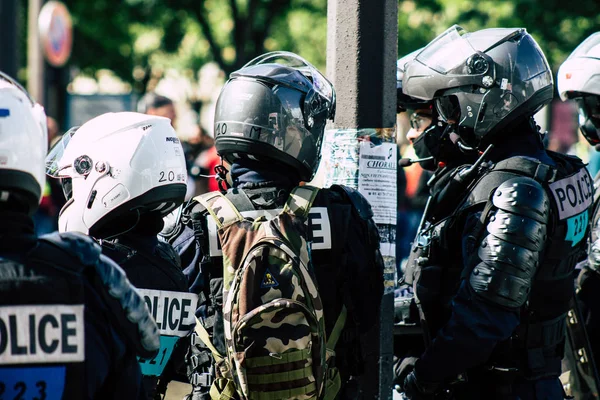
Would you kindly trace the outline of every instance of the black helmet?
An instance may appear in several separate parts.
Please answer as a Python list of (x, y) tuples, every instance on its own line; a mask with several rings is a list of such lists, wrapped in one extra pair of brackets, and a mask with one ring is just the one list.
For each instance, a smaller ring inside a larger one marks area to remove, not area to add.
[(415, 109), (426, 108), (433, 102), (426, 100), (419, 99), (407, 95), (403, 93), (403, 84), (402, 82), (408, 63), (414, 60), (415, 56), (423, 49), (421, 48), (402, 57), (397, 61), (397, 113), (405, 112), (409, 109)]
[(290, 52), (271, 52), (258, 57), (247, 64), (241, 69), (233, 73), (222, 89), (217, 102), (215, 116), (215, 143), (217, 152), (230, 164), (240, 158), (265, 159), (289, 166), (298, 172), (301, 180), (311, 180), (318, 166), (323, 135), (327, 119), (333, 119), (335, 110), (335, 93), (332, 84), (313, 66), (301, 57)]
[(502, 28), (486, 29), (470, 33), (455, 25), (436, 38), (417, 55), (414, 62), (408, 64), (403, 81), (404, 94), (426, 100), (434, 100), (436, 108), (443, 119), (457, 124), (460, 138), (474, 147), (493, 142), (497, 133), (514, 121), (531, 116), (552, 100), (553, 92), (552, 72), (543, 53), (533, 38), (523, 28)]

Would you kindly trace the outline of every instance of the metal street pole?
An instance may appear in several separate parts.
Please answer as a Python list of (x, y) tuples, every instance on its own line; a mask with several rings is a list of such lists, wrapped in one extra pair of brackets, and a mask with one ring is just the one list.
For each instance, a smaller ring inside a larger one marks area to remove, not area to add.
[(29, 0), (28, 7), (28, 35), (27, 58), (28, 72), (27, 89), (31, 96), (38, 102), (44, 104), (45, 100), (44, 79), (45, 66), (38, 29), (38, 17), (44, 0)]
[(323, 150), (324, 187), (337, 183), (357, 188), (371, 202), (382, 240), (381, 248), (385, 263), (385, 292), (381, 307), (380, 324), (362, 340), (367, 344), (364, 354), (366, 364), (361, 386), (365, 389), (363, 396), (370, 399), (392, 399), (393, 315), (394, 311), (393, 298), (395, 263), (395, 248), (397, 153), (395, 140), (396, 98), (397, 25), (398, 5), (397, 0), (328, 0), (327, 74), (336, 88), (337, 108), (334, 126), (327, 130)]
[(3, 38), (0, 42), (0, 70), (3, 72), (16, 79), (19, 67), (19, 21), (20, 23), (19, 14), (20, 2), (17, 0), (2, 0), (0, 3), (0, 37)]

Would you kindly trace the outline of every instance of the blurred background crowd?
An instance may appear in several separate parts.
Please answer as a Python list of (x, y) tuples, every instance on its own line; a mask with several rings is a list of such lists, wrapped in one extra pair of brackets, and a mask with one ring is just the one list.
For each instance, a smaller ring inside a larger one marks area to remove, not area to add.
[[(18, 78), (45, 108), (48, 115), (49, 139), (51, 145), (67, 130), (105, 112), (131, 110), (169, 117), (184, 146), (189, 176), (187, 198), (218, 188), (213, 168), (220, 163), (213, 145), (213, 125), (214, 103), (227, 76), (256, 56), (268, 51), (285, 50), (296, 52), (324, 71), (327, 51), (327, 0), (62, 0), (70, 16), (53, 18), (44, 37), (39, 37), (37, 14), (49, 2), (42, 0), (0, 0), (0, 70)], [(398, 57), (403, 56), (423, 46), (449, 26), (456, 23), (471, 31), (487, 27), (524, 26), (539, 42), (555, 72), (570, 52), (585, 38), (600, 27), (600, 6), (597, 0), (570, 2), (555, 0), (516, 0), (494, 1), (450, 0), (399, 0), (398, 29)], [(586, 162), (592, 176), (600, 169), (600, 156), (579, 137), (575, 104), (561, 102), (556, 95), (556, 100), (540, 112), (536, 118), (543, 131), (547, 131), (546, 141), (548, 149), (577, 155)], [(428, 194), (426, 187), (428, 176), (416, 163), (409, 167), (398, 169), (398, 212), (397, 259), (401, 260), (407, 255)], [(38, 233), (56, 230), (58, 213), (64, 202), (60, 186), (53, 180), (48, 180), (42, 204), (36, 218)], [(414, 154), (405, 136), (410, 126), (405, 112), (398, 115), (397, 143), (401, 157), (410, 157)], [(55, 62), (39, 55), (42, 46), (49, 46), (51, 52), (70, 46), (70, 52), (64, 61)]]

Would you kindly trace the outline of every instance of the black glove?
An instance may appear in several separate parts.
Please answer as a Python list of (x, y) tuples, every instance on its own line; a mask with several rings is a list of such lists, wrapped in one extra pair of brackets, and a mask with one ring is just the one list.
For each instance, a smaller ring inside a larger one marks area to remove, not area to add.
[(402, 385), (403, 390), (406, 398), (413, 400), (432, 400), (440, 388), (440, 384), (436, 383), (427, 383), (419, 381), (416, 373), (413, 369), (406, 377)]
[(394, 383), (399, 385), (403, 385), (403, 383), (408, 374), (414, 370), (414, 366), (418, 358), (414, 357), (406, 357), (401, 360), (396, 358), (394, 364)]

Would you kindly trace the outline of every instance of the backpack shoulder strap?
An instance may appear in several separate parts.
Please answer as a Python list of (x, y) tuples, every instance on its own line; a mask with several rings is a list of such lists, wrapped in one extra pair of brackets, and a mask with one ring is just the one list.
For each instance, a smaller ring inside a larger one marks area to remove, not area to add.
[(290, 212), (299, 217), (307, 217), (318, 192), (319, 188), (307, 185), (295, 187), (291, 192), (284, 206), (283, 211), (286, 212)]
[(215, 192), (210, 192), (196, 197), (193, 199), (202, 204), (214, 219), (219, 230), (232, 224), (243, 220), (244, 218), (230, 200), (226, 198), (226, 196), (217, 191)]

